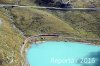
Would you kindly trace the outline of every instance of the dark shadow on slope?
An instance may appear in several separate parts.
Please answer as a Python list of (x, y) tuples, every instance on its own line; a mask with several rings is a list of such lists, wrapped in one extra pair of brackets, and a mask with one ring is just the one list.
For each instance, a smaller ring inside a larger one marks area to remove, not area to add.
[(55, 3), (54, 2), (53, 0), (35, 0), (35, 3), (41, 6), (50, 6), (51, 3)]
[(86, 58), (94, 58), (95, 59), (95, 63), (92, 63), (82, 64), (82, 66), (100, 66), (100, 51), (96, 52), (94, 52), (90, 53), (88, 57)]

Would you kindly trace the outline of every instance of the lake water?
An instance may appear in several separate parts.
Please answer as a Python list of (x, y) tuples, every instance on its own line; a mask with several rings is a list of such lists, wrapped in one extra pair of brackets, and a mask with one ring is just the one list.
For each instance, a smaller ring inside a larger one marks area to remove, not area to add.
[(47, 41), (49, 42), (45, 42), (37, 45), (33, 44), (29, 50), (28, 49), (27, 55), (27, 59), (30, 65), (31, 66), (100, 66), (100, 46), (87, 45), (86, 43), (70, 42), (63, 42), (51, 41)]

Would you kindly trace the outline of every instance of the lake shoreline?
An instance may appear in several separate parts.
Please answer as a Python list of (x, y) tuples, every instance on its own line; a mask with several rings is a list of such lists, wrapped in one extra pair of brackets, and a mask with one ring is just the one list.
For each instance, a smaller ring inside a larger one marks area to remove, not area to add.
[[(63, 42), (63, 41), (48, 41), (46, 42), (46, 41), (42, 43), (39, 42), (37, 45), (33, 43), (33, 44), (30, 45), (30, 48), (27, 48), (27, 51), (26, 54), (29, 53), (29, 49), (31, 49), (32, 47), (38, 46), (36, 47), (37, 49), (39, 49), (39, 46), (45, 46), (46, 45), (49, 45), (45, 43), (49, 43), (50, 46), (54, 45), (55, 46), (55, 44), (52, 43), (58, 43), (60, 46), (61, 44), (59, 44), (59, 43), (66, 43), (66, 45), (65, 44), (62, 44), (62, 45), (66, 46), (67, 45), (71, 47), (71, 45), (77, 46), (78, 47), (77, 45), (79, 45), (84, 47), (84, 44), (85, 46), (90, 46), (90, 47), (98, 47), (96, 45), (93, 46), (92, 44), (89, 44), (89, 43), (83, 43), (83, 42)], [(47, 51), (50, 51), (50, 50), (47, 50)], [(45, 45), (43, 45), (44, 43)], [(51, 42), (51, 45), (50, 45)], [(59, 50), (60, 48), (58, 49)], [(72, 43), (70, 44), (70, 43)], [(75, 45), (76, 44), (76, 45)], [(58, 45), (57, 45), (58, 46)], [(99, 46), (100, 47), (100, 46)], [(38, 48), (37, 47), (38, 47)], [(80, 48), (81, 48), (81, 47)], [(67, 48), (66, 48), (67, 49)], [(74, 48), (73, 49), (74, 49)], [(89, 48), (88, 48), (89, 49)], [(52, 49), (51, 49), (52, 50)], [(55, 49), (54, 49), (55, 50)], [(86, 50), (86, 49), (85, 50)], [(41, 51), (41, 50), (40, 50)], [(89, 50), (88, 50), (89, 51)], [(93, 51), (94, 51), (94, 50)], [(27, 55), (26, 55), (27, 56)], [(26, 58), (27, 58), (27, 57)]]

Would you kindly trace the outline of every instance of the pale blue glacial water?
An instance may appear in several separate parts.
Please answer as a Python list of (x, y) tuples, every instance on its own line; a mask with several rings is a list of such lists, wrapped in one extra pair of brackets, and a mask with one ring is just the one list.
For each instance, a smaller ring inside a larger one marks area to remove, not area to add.
[(88, 45), (87, 43), (71, 42), (66, 42), (60, 41), (62, 42), (52, 41), (46, 41), (48, 42), (41, 43), (37, 45), (36, 44), (32, 44), (31, 48), (28, 50), (27, 55), (27, 59), (30, 65), (31, 66), (100, 66), (100, 46)]

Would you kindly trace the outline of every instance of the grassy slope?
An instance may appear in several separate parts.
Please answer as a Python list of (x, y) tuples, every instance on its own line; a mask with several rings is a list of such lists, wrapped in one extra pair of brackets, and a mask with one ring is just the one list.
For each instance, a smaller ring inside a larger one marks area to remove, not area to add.
[(20, 4), (23, 5), (35, 5), (34, 1), (36, 0), (21, 0)]
[(0, 0), (0, 3), (3, 4), (13, 4), (17, 1), (15, 0)]
[[(94, 24), (92, 23), (97, 23), (97, 20), (92, 15), (85, 12), (76, 11), (72, 12), (71, 11), (63, 12), (61, 14), (61, 10), (60, 12), (54, 12), (50, 13), (50, 11), (47, 11), (43, 10), (45, 11), (29, 8), (22, 8), (24, 9), (18, 8), (14, 8), (13, 10), (12, 8), (12, 13), (15, 19), (15, 24), (18, 28), (24, 32), (26, 36), (34, 35), (35, 34), (50, 33), (67, 33), (66, 36), (74, 37), (89, 38), (93, 39), (98, 38), (100, 38), (97, 36), (99, 36), (98, 34), (93, 32), (92, 30), (96, 30), (97, 28), (98, 27)], [(100, 42), (93, 41), (93, 42), (98, 43)], [(88, 31), (91, 30), (91, 32)], [(55, 14), (57, 15), (54, 15)]]
[(84, 11), (65, 11), (67, 12), (63, 11), (55, 11), (57, 12), (52, 11), (53, 15), (54, 14), (59, 18), (63, 20), (67, 23), (71, 25), (71, 26), (77, 30), (85, 30), (87, 32), (91, 31), (92, 32), (96, 34), (94, 31), (99, 30), (100, 30), (99, 27), (99, 23), (100, 25), (99, 21), (100, 19), (98, 18), (100, 18), (99, 14), (100, 12), (92, 11), (88, 12)]
[[(26, 34), (24, 35), (32, 35), (42, 33), (46, 33), (63, 32), (63, 33), (70, 32), (74, 32), (78, 34), (73, 34), (67, 33), (67, 36), (72, 36), (87, 37), (87, 36), (92, 38), (94, 37), (98, 37), (95, 34), (86, 32), (85, 29), (88, 28), (88, 26), (84, 29), (77, 29), (78, 28), (82, 27), (81, 25), (77, 26), (79, 23), (76, 22), (79, 22), (84, 21), (83, 18), (83, 17), (87, 20), (91, 18), (91, 20), (87, 21), (89, 22), (94, 21), (94, 23), (96, 19), (93, 19), (94, 13), (93, 16), (89, 15), (90, 14), (83, 13), (79, 14), (81, 13), (79, 12), (72, 14), (69, 12), (63, 13), (66, 15), (61, 17), (60, 18), (59, 20), (59, 15), (57, 12), (58, 16), (56, 16), (53, 14), (51, 14), (45, 11), (34, 9), (26, 8), (28, 9), (24, 8), (22, 9), (20, 8), (15, 8), (11, 10), (13, 17), (14, 15), (15, 22), (14, 24), (21, 30)], [(7, 16), (5, 16), (0, 10), (0, 18), (4, 19), (3, 20), (3, 24), (0, 27), (0, 61), (3, 61), (3, 65), (1, 66), (21, 66), (21, 63), (22, 59), (19, 53), (21, 51), (19, 51), (21, 44), (23, 40), (20, 34), (15, 30), (14, 29), (10, 23), (10, 22)], [(14, 61), (11, 65), (9, 62), (11, 61), (12, 58)], [(66, 20), (62, 19), (62, 17), (66, 17)], [(73, 16), (75, 18), (70, 18), (71, 17)], [(78, 19), (78, 18), (82, 18), (82, 19)], [(99, 17), (94, 17), (97, 18)], [(86, 21), (85, 22), (86, 23), (87, 23)], [(74, 22), (74, 24), (71, 23), (73, 23)], [(80, 30), (80, 32), (78, 31)], [(69, 15), (69, 18), (68, 17)], [(63, 20), (60, 20), (61, 19)], [(75, 23), (77, 23), (77, 24), (76, 24)]]
[[(67, 23), (68, 24), (73, 28), (75, 28), (75, 30), (76, 30), (81, 34), (76, 34), (83, 38), (95, 38), (93, 39), (97, 38), (98, 39), (100, 35), (100, 32), (98, 31), (99, 32), (93, 30), (99, 30), (99, 25), (98, 22), (100, 21), (99, 18), (100, 17), (98, 13), (100, 13), (100, 12), (96, 13), (98, 12), (94, 12), (90, 11), (93, 12), (91, 14), (87, 12), (74, 11), (73, 13), (73, 11), (71, 12), (67, 11), (69, 12), (63, 12), (63, 15), (58, 16), (57, 18), (61, 19), (62, 21)], [(75, 7), (90, 7), (88, 6), (92, 5), (89, 1), (87, 3), (86, 1), (82, 2), (84, 1), (75, 1), (73, 0), (72, 2)], [(98, 0), (93, 2), (96, 6), (96, 7), (100, 7), (100, 4), (98, 3), (99, 1)], [(32, 4), (34, 1), (35, 0), (31, 0)], [(61, 12), (60, 12), (56, 14), (60, 15), (58, 14), (60, 13), (61, 15)], [(55, 12), (52, 13), (55, 14)], [(55, 17), (54, 14), (53, 16)], [(86, 4), (88, 3), (88, 5)], [(89, 32), (90, 31), (92, 32)]]
[[(58, 13), (54, 11), (54, 12), (52, 13), (57, 15), (59, 16), (55, 18), (58, 18), (62, 20), (62, 21), (67, 23), (68, 24), (73, 28), (79, 32), (80, 33), (80, 37), (87, 38), (85, 37), (90, 38), (100, 38), (97, 36), (100, 36), (100, 32), (94, 31), (95, 30), (100, 30), (99, 27), (100, 22), (99, 24), (100, 19), (99, 21), (100, 15), (97, 13), (100, 13), (100, 12), (95, 12), (94, 11), (92, 12), (93, 11), (89, 12), (82, 11), (84, 12), (78, 11), (74, 11), (60, 12)], [(81, 1), (73, 0), (71, 1), (75, 7), (87, 7), (92, 4), (89, 2), (93, 2), (96, 6), (96, 7), (100, 7), (99, 0), (93, 1), (83, 1), (79, 0)], [(28, 0), (30, 1), (26, 0), (24, 0), (32, 3), (34, 3), (35, 0)], [(55, 16), (53, 14), (54, 18)], [(63, 0), (66, 1), (68, 0)], [(88, 6), (87, 4), (88, 2)], [(79, 35), (78, 33), (77, 35)], [(89, 32), (90, 31), (92, 32)]]
[(98, 35), (100, 38), (100, 11), (96, 12), (90, 12), (88, 13), (92, 15), (95, 20), (96, 18), (96, 22), (92, 24), (94, 24), (95, 27), (96, 25), (96, 29), (95, 30), (97, 31), (93, 32)]
[[(54, 14), (60, 19), (64, 21), (71, 26), (76, 30), (79, 32), (80, 32), (80, 36), (82, 36), (84, 38), (88, 37), (86, 38), (97, 39), (95, 38), (99, 39), (100, 38), (100, 25), (99, 20), (100, 22), (100, 17), (99, 12), (100, 14), (99, 10), (98, 12), (94, 11), (88, 11), (90, 12), (82, 11), (65, 11), (67, 12), (63, 11), (48, 11), (51, 12), (53, 14)], [(98, 43), (100, 43), (100, 40), (98, 40), (97, 44)]]
[[(61, 13), (62, 12), (51, 12), (54, 14), (49, 14), (52, 13), (48, 11), (44, 11), (30, 8), (25, 9), (27, 8), (14, 8), (13, 10), (12, 8), (12, 12), (11, 10), (13, 17), (14, 15), (15, 22), (14, 24), (21, 30), (25, 33), (25, 35), (29, 36), (31, 35), (43, 33), (55, 33), (53, 32), (67, 33), (67, 35), (68, 36), (74, 36), (72, 37), (76, 36), (84, 38), (88, 37), (89, 38), (98, 38), (98, 37), (100, 33), (99, 31), (98, 33), (92, 32), (88, 32), (85, 30), (89, 29), (87, 30), (99, 29), (99, 25), (98, 27), (94, 24), (91, 23), (96, 23), (100, 21), (99, 16), (100, 18), (100, 15), (98, 13), (94, 13), (90, 12), (91, 13), (81, 12), (77, 11), (73, 12), (70, 11)], [(21, 35), (14, 29), (10, 23), (10, 22), (7, 16), (5, 15), (0, 11), (0, 18), (4, 19), (3, 20), (3, 24), (1, 25), (0, 26), (0, 62), (1, 62), (4, 64), (0, 66), (21, 66), (21, 63), (22, 59), (19, 53), (21, 51), (19, 51), (21, 44), (23, 40)], [(32, 4), (33, 6), (33, 3), (29, 3), (32, 1), (23, 0), (23, 4), (31, 5)], [(14, 62), (10, 64), (11, 59), (15, 60), (14, 61)], [(72, 32), (75, 32), (75, 34), (72, 34)], [(97, 43), (97, 42), (92, 41), (95, 43)], [(100, 40), (98, 43), (99, 44), (100, 44)], [(68, 33), (66, 32), (70, 32)]]
[[(20, 55), (20, 51), (19, 50), (21, 45), (23, 41), (23, 39), (21, 35), (14, 29), (10, 23), (10, 22), (7, 16), (4, 15), (3, 12), (0, 11), (0, 18), (2, 19), (3, 23), (4, 24), (0, 25), (0, 63), (1, 65), (0, 66), (20, 66), (21, 62), (22, 61), (23, 61)], [(13, 61), (11, 64), (10, 62), (13, 60)]]
[(34, 5), (34, 0), (4, 0), (0, 0), (0, 4), (14, 4), (18, 1), (19, 1), (19, 4), (24, 5)]
[(27, 34), (31, 35), (35, 33), (38, 34), (44, 33), (48, 33), (63, 32), (76, 32), (72, 27), (71, 28), (69, 24), (68, 26), (68, 24), (63, 22), (63, 21), (59, 19), (54, 16), (53, 15), (41, 10), (33, 9), (27, 8), (29, 9), (23, 8), (25, 9), (18, 8), (14, 8), (16, 9), (12, 9), (13, 16), (14, 16), (16, 21), (15, 24), (18, 28), (24, 32), (25, 32), (26, 35), (29, 35)]

